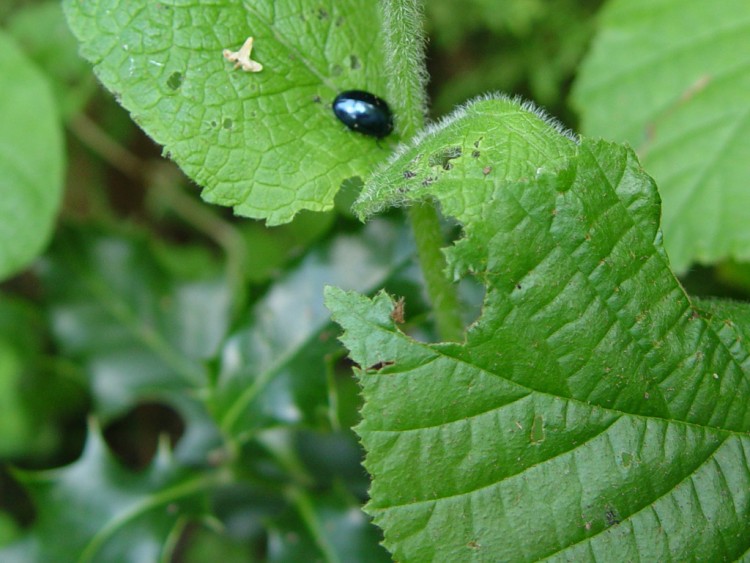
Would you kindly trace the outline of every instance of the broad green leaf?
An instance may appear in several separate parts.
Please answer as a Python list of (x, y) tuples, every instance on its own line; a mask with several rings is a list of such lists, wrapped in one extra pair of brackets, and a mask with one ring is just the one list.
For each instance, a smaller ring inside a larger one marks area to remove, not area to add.
[(323, 286), (332, 283), (361, 291), (370, 291), (379, 287), (409, 264), (413, 247), (404, 229), (385, 220), (371, 223), (358, 234), (341, 234), (307, 254), (303, 261), (271, 287), (267, 295), (256, 304), (244, 323), (228, 338), (221, 352), (221, 364), (217, 383), (210, 400), (212, 412), (226, 436), (246, 436), (262, 428), (282, 424), (300, 424), (318, 426), (328, 418), (331, 361), (340, 348), (331, 330), (330, 316), (322, 302)]
[[(238, 215), (266, 219), (269, 224), (285, 223), (303, 208), (316, 211), (332, 209), (334, 197), (343, 179), (364, 175), (389, 152), (370, 138), (351, 132), (334, 117), (329, 104), (341, 90), (360, 89), (382, 95), (385, 90), (384, 58), (379, 45), (379, 11), (377, 3), (364, 0), (341, 2), (326, 0), (312, 4), (289, 0), (271, 2), (226, 0), (208, 3), (95, 0), (63, 2), (72, 30), (81, 43), (81, 52), (93, 65), (98, 76), (149, 135), (165, 146), (165, 150), (191, 178), (204, 188), (204, 200), (233, 208)], [(257, 74), (237, 69), (221, 55), (226, 48), (236, 52), (249, 36), (255, 37), (252, 58), (264, 66)]]
[(745, 164), (750, 156), (750, 104), (747, 93), (750, 88), (750, 4), (742, 0), (732, 0), (716, 5), (698, 0), (611, 0), (602, 14), (599, 33), (579, 75), (572, 100), (580, 113), (583, 133), (629, 142), (658, 183), (663, 201), (663, 225), (666, 249), (676, 270), (682, 271), (693, 261), (711, 263), (729, 257), (746, 260), (750, 257), (750, 230), (745, 211), (750, 207), (750, 192), (746, 189), (747, 171)]
[(137, 474), (125, 470), (111, 455), (97, 428), (93, 427), (81, 458), (73, 464), (59, 469), (35, 472), (17, 471), (17, 476), (27, 488), (35, 501), (37, 516), (32, 530), (18, 542), (0, 551), (0, 560), (23, 563), (54, 561), (60, 563), (99, 561), (156, 561), (169, 559), (170, 534), (178, 533), (185, 519), (199, 516), (203, 510), (205, 491), (216, 485), (216, 478), (210, 474), (201, 475), (176, 465), (165, 450), (161, 450), (147, 470)]
[(50, 88), (44, 77), (7, 34), (0, 29), (0, 76), (4, 77), (3, 86), (0, 90), (0, 121), (2, 125), (0, 132), (0, 279), (4, 279), (26, 267), (43, 249), (51, 234), (62, 193), (64, 160), (62, 130)]
[[(390, 317), (395, 301), (383, 292), (373, 299), (329, 287), (326, 302), (345, 331), (343, 339), (357, 365), (365, 401), (358, 432), (367, 451), (366, 466), (374, 478), (368, 510), (385, 533), (385, 544), (397, 560), (631, 561), (735, 560), (750, 550), (750, 437), (750, 385), (745, 332), (694, 307), (669, 269), (659, 230), (659, 200), (653, 181), (644, 173), (632, 151), (615, 145), (584, 140), (551, 166), (511, 177), (483, 173), (488, 165), (470, 157), (474, 141), (485, 129), (483, 157), (503, 167), (505, 139), (515, 138), (513, 153), (525, 161), (530, 151), (552, 141), (486, 116), (485, 123), (456, 121), (405, 152), (365, 192), (393, 200), (434, 195), (446, 215), (462, 223), (465, 236), (446, 252), (454, 274), (474, 273), (487, 287), (482, 317), (467, 330), (465, 343), (424, 344), (404, 335)], [(422, 187), (423, 164), (445, 135), (444, 146), (460, 145), (463, 154), (449, 170), (438, 171), (429, 191)], [(403, 160), (418, 159), (417, 175), (404, 177)], [(734, 309), (734, 323), (748, 325), (746, 309)]]

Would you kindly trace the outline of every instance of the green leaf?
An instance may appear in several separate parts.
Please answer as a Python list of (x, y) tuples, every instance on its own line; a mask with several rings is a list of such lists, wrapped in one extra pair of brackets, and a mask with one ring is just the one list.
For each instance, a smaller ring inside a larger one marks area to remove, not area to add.
[[(465, 236), (446, 252), (454, 274), (474, 273), (487, 287), (482, 316), (468, 329), (464, 344), (418, 342), (402, 333), (391, 317), (395, 301), (383, 292), (373, 299), (329, 287), (326, 302), (345, 331), (343, 339), (357, 365), (365, 400), (358, 432), (367, 451), (366, 466), (374, 478), (368, 510), (385, 533), (385, 544), (397, 560), (653, 560), (666, 561), (738, 559), (750, 549), (750, 438), (750, 382), (746, 370), (748, 351), (743, 332), (709, 318), (691, 303), (670, 270), (658, 230), (659, 200), (654, 184), (628, 148), (586, 140), (568, 149), (568, 157), (528, 175), (484, 174), (483, 156), (502, 169), (507, 147), (523, 161), (558, 134), (549, 128), (545, 136), (513, 127), (487, 114), (484, 122), (464, 123), (461, 117), (403, 155), (378, 177), (387, 181), (402, 175), (396, 185), (374, 184), (368, 191), (388, 198), (436, 196), (444, 214), (461, 222)], [(429, 191), (421, 185), (424, 163), (445, 135), (444, 146), (461, 146), (463, 155), (449, 170), (437, 170)], [(501, 148), (471, 160), (472, 145), (484, 130), (484, 145)], [(404, 178), (402, 160), (419, 154), (417, 176)]]
[[(4, 436), (0, 444), (0, 459), (29, 452), (29, 442), (34, 434), (34, 415), (24, 403), (20, 385), (23, 373), (23, 366), (17, 350), (2, 336), (0, 340), (0, 435)], [(0, 311), (4, 312), (5, 307), (0, 307)]]
[(601, 17), (601, 27), (591, 52), (585, 61), (575, 87), (572, 100), (580, 113), (584, 133), (628, 142), (635, 147), (645, 166), (658, 182), (663, 200), (663, 226), (667, 251), (676, 270), (682, 271), (693, 261), (710, 263), (729, 257), (747, 260), (750, 256), (750, 232), (745, 212), (750, 205), (750, 193), (746, 188), (747, 170), (745, 164), (750, 156), (750, 106), (746, 95), (750, 84), (750, 4), (742, 0), (731, 0), (721, 4), (721, 8), (699, 0), (621, 0), (609, 2)]
[(76, 382), (57, 373), (43, 353), (48, 346), (47, 333), (37, 305), (0, 294), (0, 459), (30, 459), (43, 456), (58, 446), (62, 437), (61, 418), (82, 407), (82, 390)]
[(0, 94), (0, 193), (0, 279), (6, 278), (24, 268), (42, 251), (50, 236), (62, 194), (64, 160), (62, 130), (50, 88), (44, 77), (5, 32), (0, 31), (0, 76), (6, 77)]
[(38, 436), (34, 418), (40, 413), (34, 413), (24, 399), (23, 387), (24, 377), (29, 378), (29, 369), (42, 346), (42, 340), (40, 336), (40, 319), (33, 313), (33, 309), (23, 302), (0, 295), (0, 437), (0, 459), (29, 452), (33, 448), (34, 436)]
[(95, 89), (96, 85), (87, 63), (79, 57), (77, 51), (78, 45), (66, 23), (60, 2), (55, 0), (24, 6), (15, 12), (8, 23), (8, 31), (18, 42), (26, 53), (44, 72), (48, 79), (60, 113), (66, 119), (72, 116), (81, 109)]
[[(187, 174), (204, 188), (204, 200), (232, 207), (239, 215), (267, 219), (268, 224), (286, 223), (301, 209), (320, 211), (333, 208), (333, 199), (343, 179), (364, 175), (388, 153), (372, 139), (350, 131), (334, 117), (329, 105), (341, 90), (360, 89), (382, 95), (385, 89), (383, 53), (379, 47), (379, 12), (377, 3), (361, 0), (344, 3), (327, 0), (304, 6), (293, 0), (272, 2), (241, 2), (237, 0), (203, 3), (98, 0), (80, 1), (66, 0), (63, 4), (72, 30), (81, 43), (81, 54), (93, 63), (98, 76), (149, 135), (158, 141)], [(249, 35), (255, 38), (252, 57), (265, 68), (256, 74), (237, 69), (221, 55), (225, 49), (237, 51)]]
[(18, 542), (0, 551), (2, 561), (34, 562), (53, 561), (65, 562), (112, 561), (149, 561), (168, 560), (169, 536), (179, 531), (185, 519), (202, 514), (205, 490), (214, 486), (216, 479), (208, 474), (200, 475), (176, 465), (163, 448), (146, 471), (136, 474), (122, 468), (109, 452), (99, 430), (93, 426), (82, 458), (65, 468), (38, 472), (16, 471), (16, 475), (31, 493), (37, 507), (37, 518), (31, 531)]
[[(529, 104), (523, 104), (504, 96), (487, 96), (478, 99), (458, 110), (418, 136), (375, 173), (367, 183), (354, 206), (355, 211), (363, 218), (386, 207), (410, 201), (418, 201), (432, 195), (457, 179), (471, 179), (488, 185), (495, 181), (533, 177), (541, 167), (553, 168), (574, 150), (575, 140), (555, 122)], [(456, 195), (465, 199), (463, 204), (468, 208), (484, 205), (484, 190), (472, 191)]]
[(385, 220), (371, 223), (357, 235), (342, 234), (309, 253), (300, 264), (276, 283), (247, 316), (248, 321), (239, 327), (227, 340), (222, 350), (218, 381), (210, 399), (212, 413), (227, 436), (246, 436), (262, 428), (282, 424), (301, 424), (318, 427), (328, 417), (331, 363), (340, 348), (332, 333), (329, 314), (322, 301), (323, 286), (333, 283), (366, 292), (381, 286), (410, 262), (413, 248), (404, 229)]
[(186, 431), (174, 454), (182, 461), (203, 462), (219, 440), (217, 429), (196, 394), (208, 384), (207, 360), (213, 359), (229, 327), (232, 291), (218, 264), (198, 247), (160, 247), (150, 244), (141, 233), (126, 235), (87, 229), (66, 229), (60, 233), (42, 263), (40, 273), (49, 301), (49, 315), (54, 340), (64, 356), (80, 364), (90, 385), (97, 417), (107, 422), (143, 401), (161, 401), (175, 408), (185, 421)]

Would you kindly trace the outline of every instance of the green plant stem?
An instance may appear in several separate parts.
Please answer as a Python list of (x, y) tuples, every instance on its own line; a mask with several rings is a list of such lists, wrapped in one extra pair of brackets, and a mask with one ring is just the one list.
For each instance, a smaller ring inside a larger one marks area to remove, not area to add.
[(299, 487), (291, 487), (288, 491), (286, 495), (288, 499), (294, 506), (318, 547), (324, 555), (326, 563), (339, 563), (340, 559), (328, 540), (314, 509), (314, 501), (306, 491)]
[[(422, 8), (419, 0), (383, 0), (381, 6), (385, 36), (385, 48), (388, 72), (388, 96), (397, 117), (397, 128), (402, 138), (410, 138), (425, 127), (427, 73), (424, 64), (424, 44)], [(417, 246), (418, 257), (423, 273), (428, 296), (432, 304), (439, 337), (443, 340), (460, 341), (463, 337), (463, 325), (460, 315), (456, 287), (446, 275), (446, 260), (440, 249), (445, 243), (440, 226), (437, 209), (431, 201), (413, 206), (408, 212)]]
[(432, 304), (436, 327), (440, 338), (447, 341), (462, 341), (464, 329), (459, 310), (459, 303), (455, 286), (447, 277), (445, 273), (446, 264), (444, 255), (441, 251), (441, 245), (443, 238), (435, 205), (431, 201), (412, 206), (409, 210), (409, 216), (415, 236), (418, 257), (421, 265), (429, 298)]
[(424, 127), (427, 107), (426, 93), (427, 73), (424, 61), (424, 53), (425, 41), (423, 29), (423, 18), (420, 0), (382, 0), (381, 6), (384, 34), (384, 46), (388, 76), (388, 100), (397, 117), (397, 130), (404, 139), (410, 138)]
[(104, 524), (88, 543), (78, 558), (76, 563), (86, 563), (96, 560), (97, 554), (109, 538), (128, 523), (135, 520), (149, 511), (201, 492), (210, 490), (222, 484), (226, 484), (228, 476), (226, 472), (219, 471), (211, 474), (205, 474), (162, 490), (156, 494), (144, 496), (142, 500), (133, 504), (130, 508)]

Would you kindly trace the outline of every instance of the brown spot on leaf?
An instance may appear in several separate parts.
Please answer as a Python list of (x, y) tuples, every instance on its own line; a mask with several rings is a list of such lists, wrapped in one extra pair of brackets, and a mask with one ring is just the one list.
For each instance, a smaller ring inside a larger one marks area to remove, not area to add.
[(396, 363), (393, 361), (380, 361), (367, 368), (367, 371), (379, 371), (388, 366), (394, 365)]

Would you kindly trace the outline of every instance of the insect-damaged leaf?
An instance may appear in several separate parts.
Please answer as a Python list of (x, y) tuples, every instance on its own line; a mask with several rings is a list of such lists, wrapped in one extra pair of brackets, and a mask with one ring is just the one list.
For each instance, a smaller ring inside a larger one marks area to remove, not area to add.
[[(745, 331), (711, 317), (692, 304), (670, 271), (658, 228), (659, 202), (655, 187), (630, 150), (602, 142), (571, 143), (551, 166), (541, 155), (559, 133), (550, 128), (540, 134), (527, 114), (527, 125), (510, 116), (507, 101), (490, 101), (457, 117), (400, 156), (364, 191), (372, 206), (430, 194), (439, 200), (443, 213), (462, 222), (465, 236), (446, 252), (455, 274), (473, 273), (487, 286), (482, 317), (467, 331), (465, 343), (424, 344), (403, 334), (390, 317), (394, 301), (382, 292), (373, 299), (329, 288), (327, 302), (344, 331), (343, 340), (359, 366), (392, 361), (386, 371), (358, 371), (365, 399), (359, 432), (367, 452), (366, 465), (374, 478), (368, 510), (385, 532), (385, 544), (398, 560), (640, 560), (737, 559), (750, 548), (749, 388)], [(430, 158), (442, 145), (462, 148), (449, 169), (434, 166), (432, 184), (422, 186)], [(508, 146), (526, 162), (511, 174), (502, 159)], [(734, 322), (747, 324), (747, 309), (713, 308), (719, 314), (734, 313)], [(478, 138), (484, 145), (480, 157), (471, 157)], [(409, 162), (415, 175), (406, 179), (402, 167)], [(480, 110), (486, 123), (470, 120)], [(502, 172), (484, 174), (489, 165)]]
[[(81, 43), (81, 52), (94, 66), (98, 76), (149, 135), (158, 141), (187, 174), (203, 187), (204, 200), (231, 207), (240, 215), (266, 219), (270, 225), (288, 222), (299, 210), (329, 210), (342, 180), (365, 174), (389, 152), (371, 139), (348, 130), (333, 114), (330, 103), (341, 90), (362, 89), (382, 95), (385, 89), (384, 59), (379, 44), (379, 11), (377, 3), (361, 0), (343, 3), (330, 0), (304, 4), (289, 0), (271, 2), (230, 0), (208, 3), (91, 0), (63, 2), (70, 25)], [(245, 72), (223, 57), (224, 50), (237, 52), (251, 35), (254, 39), (251, 58), (264, 66), (260, 72)]]

